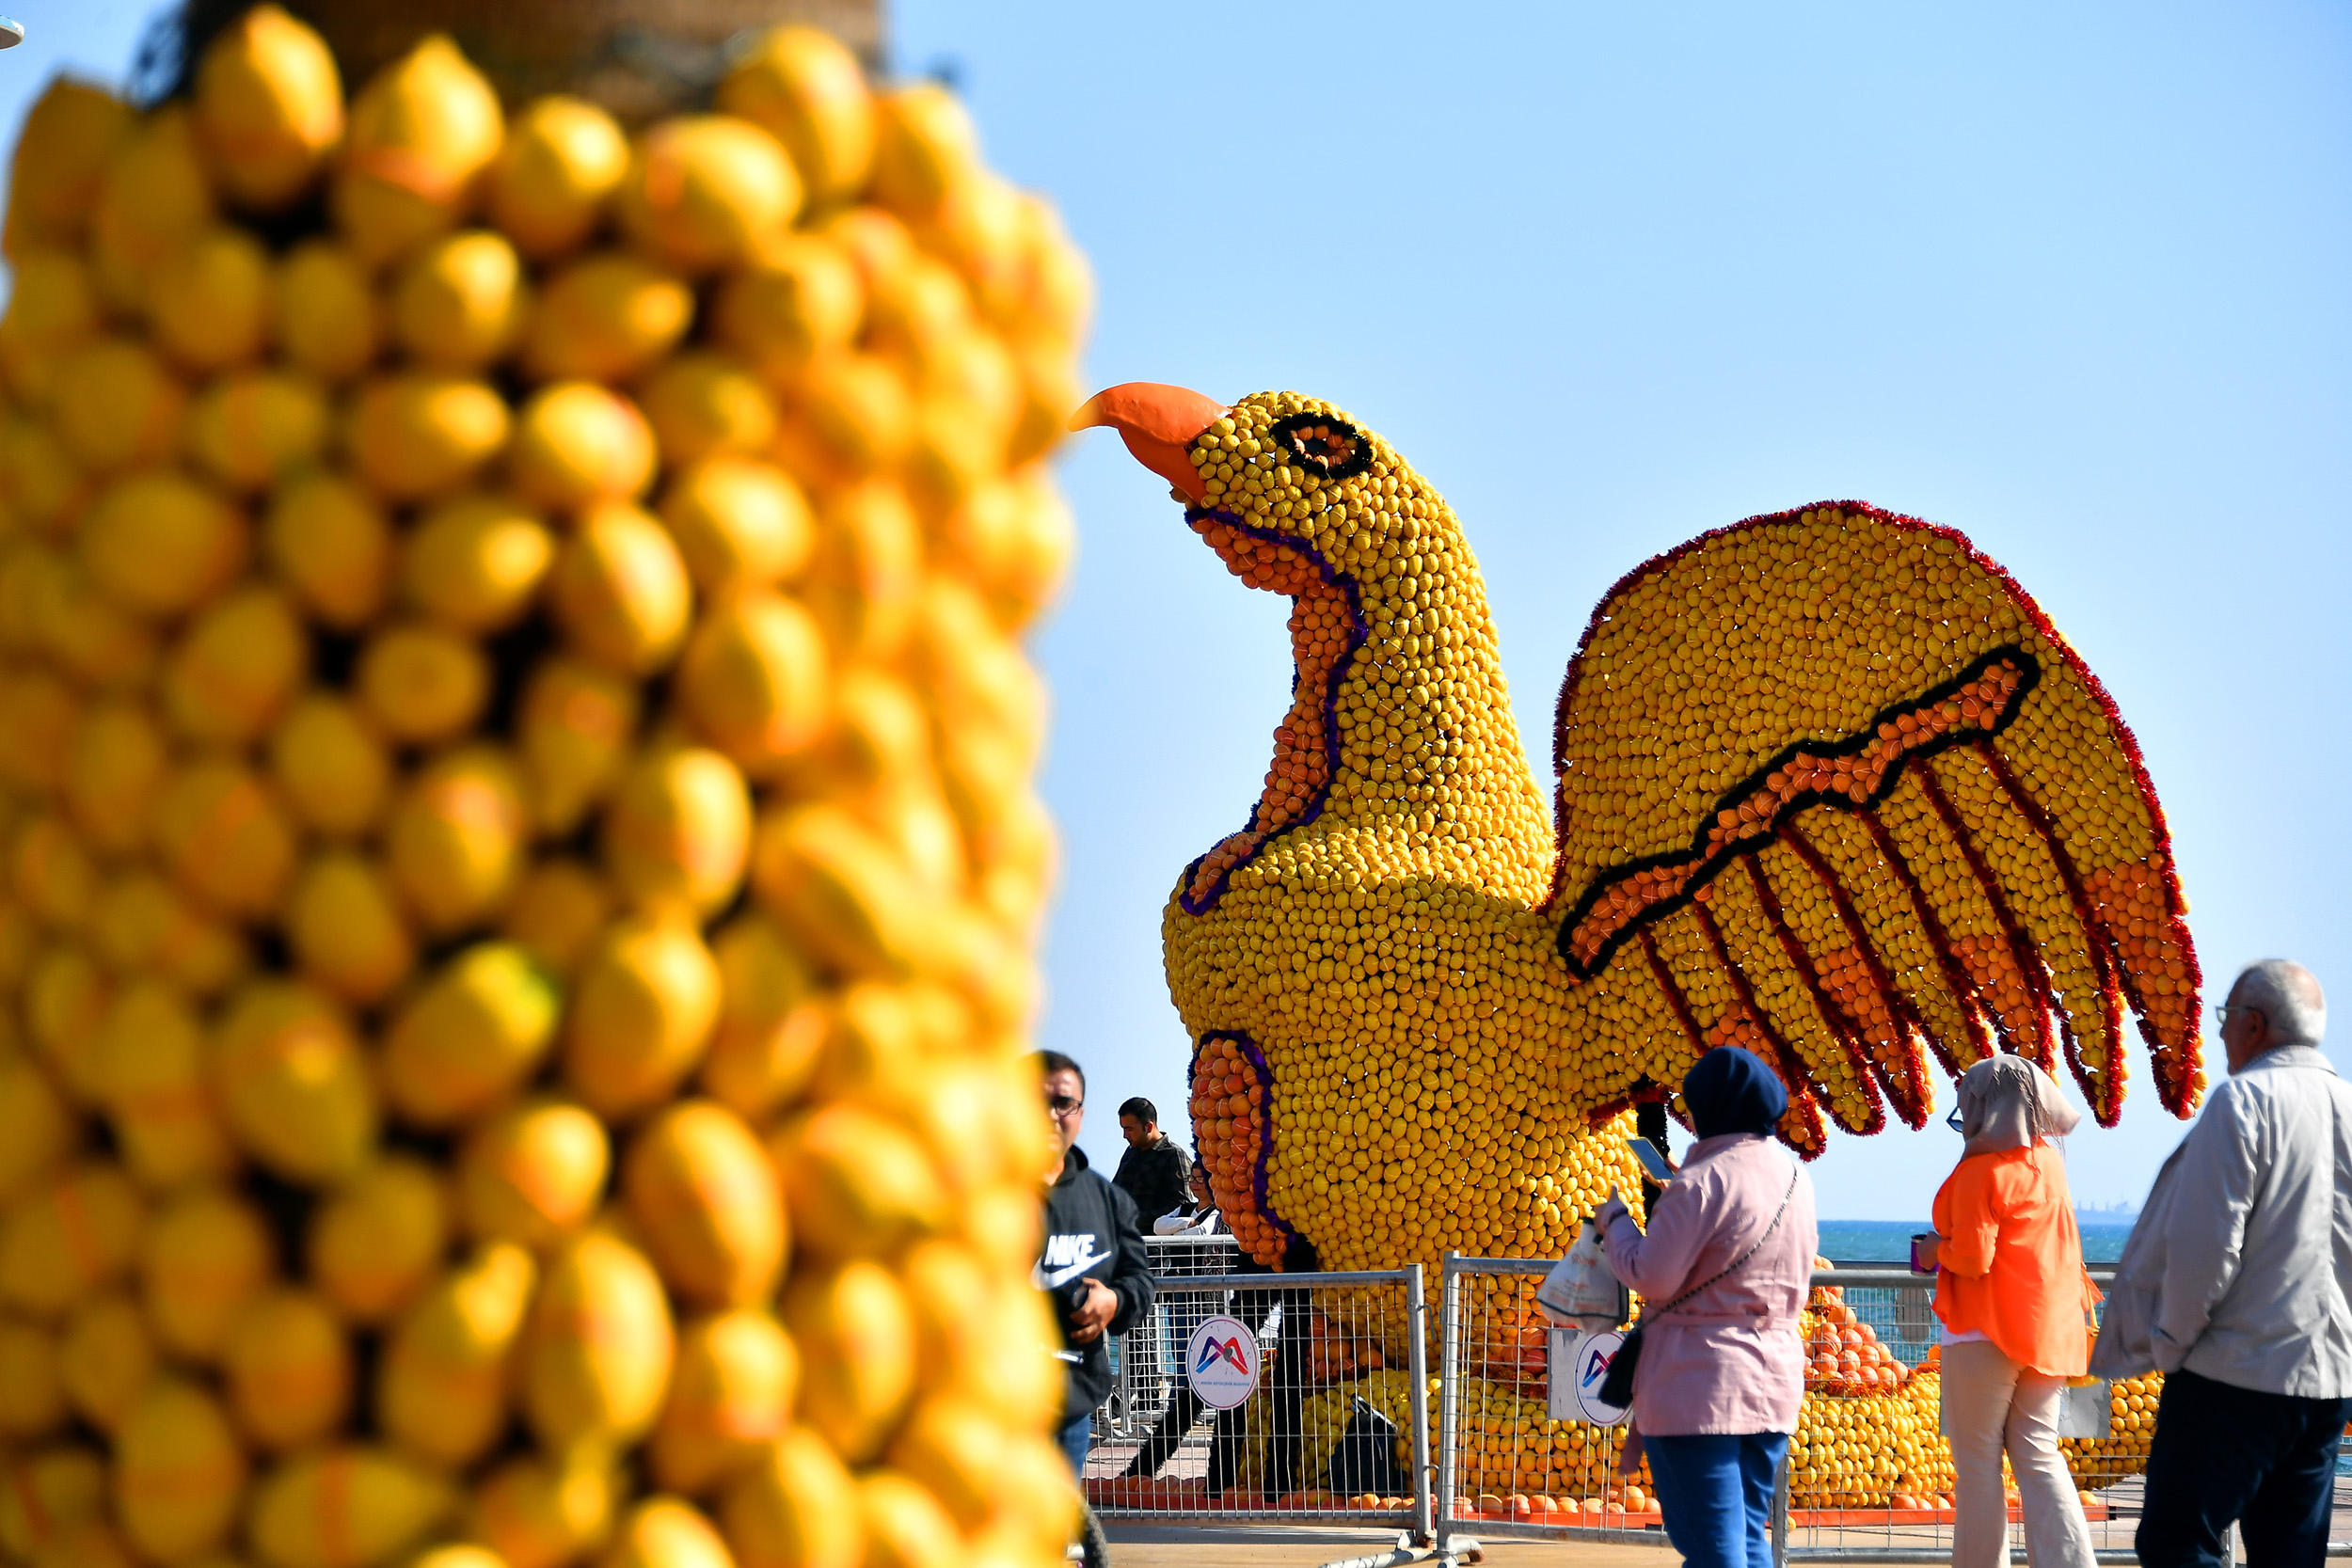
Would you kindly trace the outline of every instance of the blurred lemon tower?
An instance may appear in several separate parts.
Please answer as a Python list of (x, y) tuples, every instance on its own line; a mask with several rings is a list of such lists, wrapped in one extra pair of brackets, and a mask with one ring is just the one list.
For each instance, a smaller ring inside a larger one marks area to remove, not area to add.
[(1042, 1563), (1060, 1558), (1072, 1490), (1046, 1432), (1061, 1391), (1030, 1269), (1046, 1140), (1026, 1053), (1053, 836), (1032, 788), (1043, 696), (1019, 639), (1062, 577), (1073, 530), (1041, 462), (1073, 395), (1088, 276), (1047, 206), (985, 169), (963, 109), (933, 84), (881, 91), (828, 34), (789, 26), (741, 40), (704, 106), (627, 126), (585, 97), (511, 98), (445, 37), (426, 37), (354, 86), (309, 25), (263, 5), (200, 42), (184, 92), (144, 112), (71, 80), (39, 99), (14, 156), (4, 242), (12, 277), (0, 354), (0, 1560), (52, 1565), (776, 1568)]

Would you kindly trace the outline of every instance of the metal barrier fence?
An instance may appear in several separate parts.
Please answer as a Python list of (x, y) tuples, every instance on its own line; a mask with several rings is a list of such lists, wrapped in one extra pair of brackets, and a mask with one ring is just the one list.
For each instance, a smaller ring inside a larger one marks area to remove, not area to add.
[[(1391, 1526), (1423, 1543), (1431, 1538), (1429, 1327), (1421, 1269), (1391, 1271), (1300, 1274), (1161, 1274), (1153, 1312), (1120, 1338), (1120, 1384), (1096, 1418), (1085, 1481), (1088, 1497), (1105, 1523), (1326, 1522)], [(1209, 1248), (1154, 1252), (1156, 1265), (1201, 1264), (1225, 1255)], [(1215, 1409), (1199, 1389), (1221, 1399), (1215, 1378), (1234, 1377), (1230, 1408)]]
[[(1843, 1397), (1807, 1400), (1780, 1478), (1773, 1529), (1775, 1562), (1933, 1562), (1950, 1560), (1953, 1476), (1940, 1434), (1941, 1362), (1931, 1280), (1900, 1269), (1845, 1268), (1816, 1271), (1807, 1309), (1808, 1388)], [(1442, 1268), (1438, 1429), (1434, 1498), (1437, 1552), (1449, 1557), (1477, 1535), (1664, 1544), (1645, 1461), (1630, 1478), (1615, 1475), (1623, 1431), (1567, 1418), (1573, 1403), (1551, 1400), (1551, 1337), (1533, 1294), (1553, 1261), (1448, 1257)], [(2157, 1380), (2070, 1388), (2063, 1449), (2082, 1497), (2099, 1562), (2137, 1562), (2131, 1541), (2141, 1513), (2141, 1476), (2153, 1429)], [(2352, 1555), (2352, 1476), (2338, 1476), (2330, 1557)], [(2090, 1273), (2104, 1285), (2113, 1268), (2094, 1265)]]

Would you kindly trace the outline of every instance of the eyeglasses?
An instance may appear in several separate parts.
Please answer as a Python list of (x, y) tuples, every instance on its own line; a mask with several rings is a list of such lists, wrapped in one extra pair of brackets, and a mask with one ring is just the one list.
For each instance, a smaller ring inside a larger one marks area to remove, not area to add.
[(1957, 1104), (1946, 1119), (1947, 1127), (1957, 1132), (1964, 1132), (1963, 1114)]
[(1064, 1095), (1049, 1096), (1045, 1103), (1051, 1115), (1057, 1118), (1064, 1118), (1083, 1109), (1084, 1100)]
[(2252, 1014), (2260, 1017), (2260, 1009), (2248, 1005), (2229, 1004), (2222, 1004), (2214, 1006), (2214, 1011), (2217, 1021), (2221, 1026), (2226, 1027), (2232, 1017), (2240, 1014)]

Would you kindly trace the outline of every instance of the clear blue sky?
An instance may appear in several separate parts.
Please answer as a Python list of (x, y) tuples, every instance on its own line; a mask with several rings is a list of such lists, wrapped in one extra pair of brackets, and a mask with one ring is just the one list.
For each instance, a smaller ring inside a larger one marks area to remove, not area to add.
[[(1962, 529), (2019, 576), (2106, 681), (2143, 743), (2171, 820), (2212, 989), (2252, 957), (2295, 956), (2352, 999), (2351, 844), (2331, 784), (2352, 763), (2352, 638), (2343, 608), (2352, 581), (2352, 18), (2338, 6), (1522, 8), (997, 5), (900, 0), (892, 7), (901, 70), (954, 67), (999, 168), (1056, 198), (1101, 279), (1089, 379), (1177, 381), (1223, 398), (1280, 387), (1335, 399), (1389, 437), (1452, 499), (1486, 568), (1524, 738), (1543, 748), (1558, 680), (1591, 604), (1626, 568), (1710, 526), (1818, 499), (1857, 497)], [(1090, 1069), (1089, 1152), (1116, 1155), (1115, 1103), (1140, 1091), (1178, 1115), (1186, 1046), (1158, 965), (1159, 909), (1180, 868), (1246, 816), (1288, 695), (1281, 604), (1239, 587), (1184, 528), (1160, 486), (1102, 434), (1073, 445), (1063, 469), (1083, 540), (1068, 598), (1038, 641), (1057, 709), (1044, 787), (1065, 837), (1042, 1037)], [(1829, 1217), (1918, 1218), (1956, 1151), (1949, 1132), (1838, 1138), (1814, 1171)], [(59, 58), (119, 72), (147, 5), (14, 3), (30, 41), (0, 58), (0, 116), (8, 120)], [(2136, 1200), (2182, 1130), (2147, 1093), (2144, 1064), (2120, 1130), (2077, 1133), (2068, 1154), (2080, 1201)]]

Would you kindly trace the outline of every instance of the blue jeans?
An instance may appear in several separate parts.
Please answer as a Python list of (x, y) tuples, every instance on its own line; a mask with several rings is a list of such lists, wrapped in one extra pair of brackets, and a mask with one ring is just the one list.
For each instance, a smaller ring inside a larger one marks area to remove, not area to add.
[(2146, 1474), (2144, 1513), (2134, 1544), (2146, 1568), (2222, 1564), (2221, 1538), (2231, 1521), (2239, 1520), (2249, 1568), (2321, 1568), (2328, 1535), (2335, 1459), (2351, 1401), (2284, 1396), (2245, 1389), (2181, 1370), (2166, 1376)]
[(1082, 1481), (1090, 1446), (1092, 1412), (1087, 1410), (1064, 1422), (1057, 1433), (1057, 1440), (1073, 1470), (1073, 1476)]
[(1772, 1568), (1770, 1523), (1776, 1471), (1789, 1441), (1786, 1433), (1720, 1434), (1661, 1436), (1644, 1433), (1643, 1438), (1668, 1538), (1685, 1559), (1685, 1568)]

